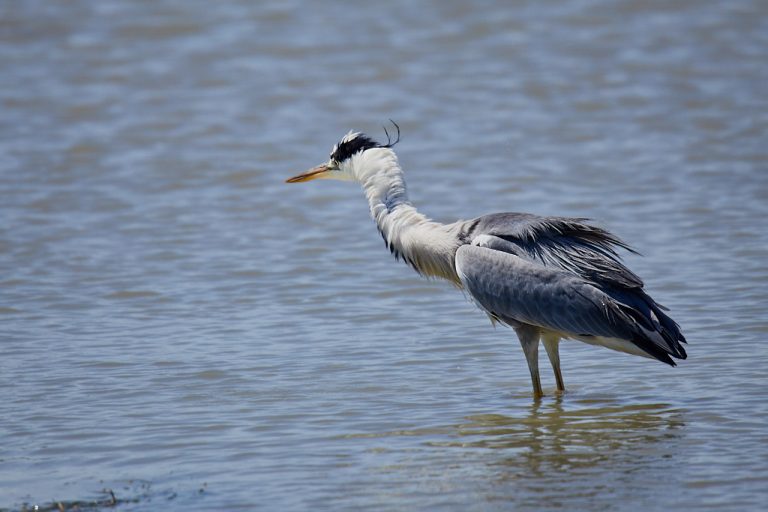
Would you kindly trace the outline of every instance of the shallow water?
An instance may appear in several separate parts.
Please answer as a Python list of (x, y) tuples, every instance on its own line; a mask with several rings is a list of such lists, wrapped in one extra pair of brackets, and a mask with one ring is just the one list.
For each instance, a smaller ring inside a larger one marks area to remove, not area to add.
[[(56, 3), (28, 0), (0, 5), (0, 388), (0, 509), (105, 498), (102, 489), (112, 489), (125, 510), (307, 509), (458, 510), (758, 509), (768, 498), (768, 442), (765, 393), (768, 286), (768, 140), (768, 50), (768, 13), (761, 2), (578, 2), (472, 7), (460, 2), (344, 4), (162, 1), (145, 4), (113, 1)], [(486, 317), (447, 284), (422, 280), (386, 252), (355, 185), (327, 182), (288, 186), (283, 179), (325, 159), (332, 144), (351, 127), (379, 136), (388, 117), (403, 127), (399, 153), (415, 203), (436, 219), (448, 221), (500, 210), (593, 217), (644, 253), (626, 260), (685, 330), (689, 356), (678, 368), (572, 342), (561, 346), (567, 395), (552, 397), (554, 381), (542, 361), (546, 399), (533, 402), (525, 359), (511, 330), (490, 328)]]

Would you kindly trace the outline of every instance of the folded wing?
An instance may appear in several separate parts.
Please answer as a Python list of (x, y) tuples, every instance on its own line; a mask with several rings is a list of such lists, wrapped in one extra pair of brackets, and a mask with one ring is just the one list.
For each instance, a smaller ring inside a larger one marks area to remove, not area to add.
[(461, 282), (477, 303), (494, 318), (509, 324), (529, 324), (560, 332), (566, 336), (581, 338), (598, 337), (629, 341), (645, 353), (671, 365), (675, 364), (670, 356), (683, 359), (687, 356), (681, 344), (686, 342), (677, 324), (662, 311), (662, 307), (643, 291), (643, 282), (621, 263), (615, 247), (629, 249), (623, 242), (606, 231), (585, 223), (582, 219), (540, 217), (524, 214), (496, 214), (471, 221), (467, 234), (469, 244), (459, 247), (456, 254), (456, 265)]

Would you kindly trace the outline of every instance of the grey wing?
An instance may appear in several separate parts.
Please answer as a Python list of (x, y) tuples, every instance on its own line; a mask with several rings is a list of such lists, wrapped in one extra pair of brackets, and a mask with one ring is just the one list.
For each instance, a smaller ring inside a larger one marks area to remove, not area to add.
[(509, 324), (525, 323), (561, 332), (566, 336), (583, 338), (588, 337), (614, 338), (628, 341), (650, 356), (674, 366), (671, 356), (684, 359), (687, 355), (679, 342), (686, 342), (676, 323), (662, 312), (657, 304), (638, 287), (632, 288), (618, 284), (610, 286), (609, 282), (589, 280), (578, 273), (554, 264), (532, 258), (526, 248), (505, 238), (483, 234), (475, 237), (471, 244), (459, 247), (456, 253), (456, 269), (462, 284), (478, 305), (494, 318)]
[(489, 235), (514, 244), (528, 260), (536, 261), (547, 267), (559, 268), (594, 282), (622, 288), (643, 288), (643, 281), (622, 263), (615, 248), (619, 248), (634, 252), (629, 246), (616, 236), (605, 230), (587, 223), (585, 219), (561, 217), (544, 217), (520, 213), (500, 213), (481, 217), (471, 222), (468, 235), (469, 241), (478, 235)]
[(578, 277), (561, 270), (549, 268), (527, 260), (515, 254), (473, 245), (463, 245), (456, 252), (456, 266), (460, 280), (475, 302), (494, 318), (509, 324), (523, 323), (561, 332), (568, 336), (598, 336), (627, 339), (631, 334), (612, 318), (617, 312), (612, 310), (612, 301), (606, 294)]

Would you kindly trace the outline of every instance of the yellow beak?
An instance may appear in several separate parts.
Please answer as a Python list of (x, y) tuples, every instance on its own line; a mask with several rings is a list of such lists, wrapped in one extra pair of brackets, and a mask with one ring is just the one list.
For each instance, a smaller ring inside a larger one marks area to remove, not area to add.
[(290, 178), (286, 180), (286, 183), (294, 183), (310, 181), (316, 179), (325, 177), (332, 169), (328, 165), (324, 163), (313, 168), (303, 173), (296, 176)]

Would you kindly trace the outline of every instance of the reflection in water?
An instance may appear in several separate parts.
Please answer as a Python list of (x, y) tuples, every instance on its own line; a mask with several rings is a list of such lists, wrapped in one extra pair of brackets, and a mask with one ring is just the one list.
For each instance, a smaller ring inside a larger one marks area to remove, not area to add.
[(670, 409), (666, 404), (628, 405), (610, 405), (582, 402), (582, 408), (566, 410), (560, 397), (549, 403), (532, 403), (527, 416), (517, 417), (495, 414), (482, 414), (468, 417), (468, 422), (458, 427), (458, 435), (462, 438), (462, 442), (447, 442), (442, 445), (503, 449), (506, 455), (496, 461), (498, 465), (520, 470), (522, 475), (533, 477), (543, 476), (551, 472), (580, 472), (619, 459), (651, 452), (650, 446), (679, 436), (678, 429), (684, 425), (680, 411)]
[[(485, 501), (512, 503), (518, 508), (530, 507), (535, 509), (567, 507), (573, 509), (600, 508), (601, 502), (608, 506), (626, 498), (636, 502), (653, 501), (655, 492), (677, 492), (676, 476), (682, 457), (678, 449), (684, 430), (684, 412), (664, 404), (623, 404), (604, 398), (578, 400), (554, 398), (550, 401), (519, 405), (521, 414), (478, 414), (467, 417), (465, 422), (454, 426), (395, 431), (367, 437), (386, 438), (394, 444), (393, 438), (403, 436), (421, 436), (425, 437), (423, 455), (415, 458), (412, 451), (394, 456), (400, 460), (382, 469), (392, 480), (401, 483), (398, 494), (421, 493), (428, 487), (424, 474), (434, 474), (433, 484), (443, 492), (470, 488)], [(410, 480), (421, 482), (418, 486), (410, 486)]]

